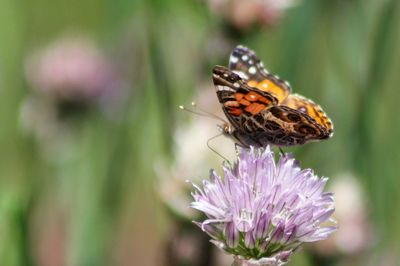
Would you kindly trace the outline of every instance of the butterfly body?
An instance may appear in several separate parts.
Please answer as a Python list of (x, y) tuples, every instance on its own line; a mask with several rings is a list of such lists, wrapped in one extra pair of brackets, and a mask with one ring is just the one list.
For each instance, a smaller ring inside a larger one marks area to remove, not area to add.
[(213, 79), (219, 101), (225, 114), (228, 119), (229, 123), (223, 126), (224, 134), (234, 139), (237, 144), (244, 147), (254, 146), (259, 147), (264, 147), (268, 145), (285, 146), (301, 145), (309, 141), (327, 139), (333, 135), (333, 124), (320, 107), (310, 100), (297, 94), (292, 94), (290, 85), (286, 82), (271, 74), (263, 68), (262, 64), (253, 51), (239, 45), (233, 51), (230, 59), (229, 68), (217, 66), (213, 69)]

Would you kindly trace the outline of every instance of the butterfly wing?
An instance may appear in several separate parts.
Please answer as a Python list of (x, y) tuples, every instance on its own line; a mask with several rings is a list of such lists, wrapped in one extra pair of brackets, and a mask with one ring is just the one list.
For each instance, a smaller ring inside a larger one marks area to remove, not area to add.
[(297, 110), (307, 115), (311, 118), (322, 128), (325, 135), (331, 136), (333, 132), (333, 124), (321, 107), (315, 103), (311, 100), (304, 97), (298, 94), (290, 94), (281, 104), (282, 106), (286, 106), (293, 109)]
[(270, 93), (249, 86), (241, 77), (225, 67), (217, 66), (213, 69), (213, 79), (217, 92), (218, 98), (228, 119), (235, 129), (232, 133), (234, 138), (243, 146), (265, 146), (269, 144), (273, 144), (281, 146), (288, 146), (302, 144), (310, 140), (322, 139), (327, 138), (327, 134), (323, 127), (307, 114), (288, 106), (279, 105), (277, 98)]
[(266, 109), (277, 104), (277, 98), (270, 94), (271, 93), (261, 91), (255, 88), (250, 87), (239, 75), (224, 67), (220, 66), (216, 66), (213, 70), (213, 80), (217, 93), (218, 98), (224, 112), (231, 123), (236, 129), (240, 130), (244, 124), (245, 120), (249, 117), (254, 116)]
[[(323, 126), (318, 123), (309, 115), (298, 110), (282, 105), (277, 105), (260, 114), (265, 122), (263, 127), (268, 129), (265, 134), (270, 136), (264, 136), (268, 139), (269, 143), (281, 146), (290, 146), (303, 144), (309, 141), (326, 139), (330, 137), (330, 133)], [(272, 135), (270, 129), (274, 129)]]
[(250, 87), (253, 87), (263, 91), (268, 92), (277, 98), (278, 102), (282, 102), (291, 92), (291, 88), (289, 83), (270, 73), (264, 67), (262, 63), (254, 52), (246, 47), (242, 46), (237, 46), (232, 52), (229, 61), (229, 69), (236, 73), (244, 80), (245, 80)]
[(238, 46), (233, 50), (229, 62), (229, 69), (217, 65), (213, 70), (213, 79), (217, 92), (218, 98), (229, 121), (233, 127), (232, 131), (226, 132), (242, 146), (256, 146), (263, 147), (269, 144), (281, 146), (289, 146), (302, 144), (312, 140), (328, 139), (333, 134), (333, 127), (332, 123), (320, 107), (310, 100), (296, 94), (291, 94), (291, 87), (287, 82), (269, 73), (253, 51), (243, 46)]

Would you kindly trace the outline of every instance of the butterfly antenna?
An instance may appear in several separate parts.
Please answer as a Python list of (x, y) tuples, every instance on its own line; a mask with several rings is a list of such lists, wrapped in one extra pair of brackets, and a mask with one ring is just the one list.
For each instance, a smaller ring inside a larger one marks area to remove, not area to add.
[(198, 105), (194, 102), (191, 103), (191, 104), (193, 108), (189, 108), (182, 105), (179, 106), (180, 109), (183, 110), (187, 111), (194, 114), (205, 117), (209, 117), (214, 118), (223, 122), (224, 123), (228, 123), (224, 119), (218, 116), (203, 109), (197, 106)]
[(213, 148), (211, 147), (210, 142), (216, 138), (221, 136), (224, 133), (221, 133), (212, 137), (207, 140), (207, 147), (216, 154), (221, 157), (221, 158), (229, 163), (229, 160), (218, 152)]

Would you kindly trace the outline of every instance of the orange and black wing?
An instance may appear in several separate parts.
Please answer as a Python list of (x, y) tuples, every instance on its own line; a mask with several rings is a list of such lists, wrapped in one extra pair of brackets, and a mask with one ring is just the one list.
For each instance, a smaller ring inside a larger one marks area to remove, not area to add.
[(289, 146), (303, 144), (309, 141), (326, 139), (332, 136), (333, 130), (332, 123), (320, 106), (308, 99), (296, 94), (291, 94), (291, 87), (287, 82), (269, 73), (253, 51), (243, 46), (238, 46), (232, 52), (228, 68), (217, 66), (213, 69), (213, 79), (217, 94), (223, 110), (234, 129), (229, 133), (241, 146), (256, 146), (263, 147), (270, 144), (281, 146)]
[(246, 81), (247, 85), (269, 93), (276, 97), (279, 103), (283, 101), (291, 92), (291, 88), (289, 83), (272, 74), (264, 68), (263, 64), (254, 52), (246, 47), (242, 46), (237, 46), (232, 52), (230, 56), (229, 63), (229, 69), (239, 75), (242, 79)]
[(281, 104), (282, 106), (286, 106), (292, 109), (299, 111), (304, 114), (305, 114), (314, 120), (322, 129), (324, 135), (331, 136), (334, 130), (332, 121), (329, 118), (320, 106), (315, 103), (311, 100), (304, 97), (298, 94), (290, 94)]
[[(289, 107), (281, 105), (278, 105), (264, 111), (259, 114), (264, 122), (263, 127), (266, 129), (264, 137), (269, 139), (269, 143), (281, 146), (290, 146), (303, 144), (309, 141), (326, 139), (331, 136), (331, 132), (327, 131), (325, 127), (315, 121), (312, 117), (307, 114)], [(264, 136), (259, 134), (259, 138)]]
[(255, 116), (265, 110), (273, 106), (277, 105), (278, 101), (272, 94), (250, 87), (239, 75), (224, 67), (220, 66), (216, 66), (213, 70), (213, 80), (216, 90), (218, 98), (223, 110), (231, 124), (238, 130), (242, 130), (243, 126), (249, 116), (250, 117)]

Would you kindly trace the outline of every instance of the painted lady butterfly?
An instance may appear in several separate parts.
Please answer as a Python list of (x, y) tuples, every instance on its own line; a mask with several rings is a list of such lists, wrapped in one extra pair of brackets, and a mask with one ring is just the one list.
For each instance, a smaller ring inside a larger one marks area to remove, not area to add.
[(225, 114), (230, 122), (223, 126), (224, 134), (234, 139), (237, 144), (244, 147), (254, 146), (263, 147), (269, 144), (280, 146), (287, 146), (300, 145), (310, 141), (328, 139), (333, 135), (333, 124), (321, 107), (310, 100), (298, 94), (292, 94), (289, 83), (269, 73), (264, 67), (254, 52), (244, 46), (237, 46), (230, 55), (229, 68), (217, 66), (213, 69), (213, 79), (219, 101)]

